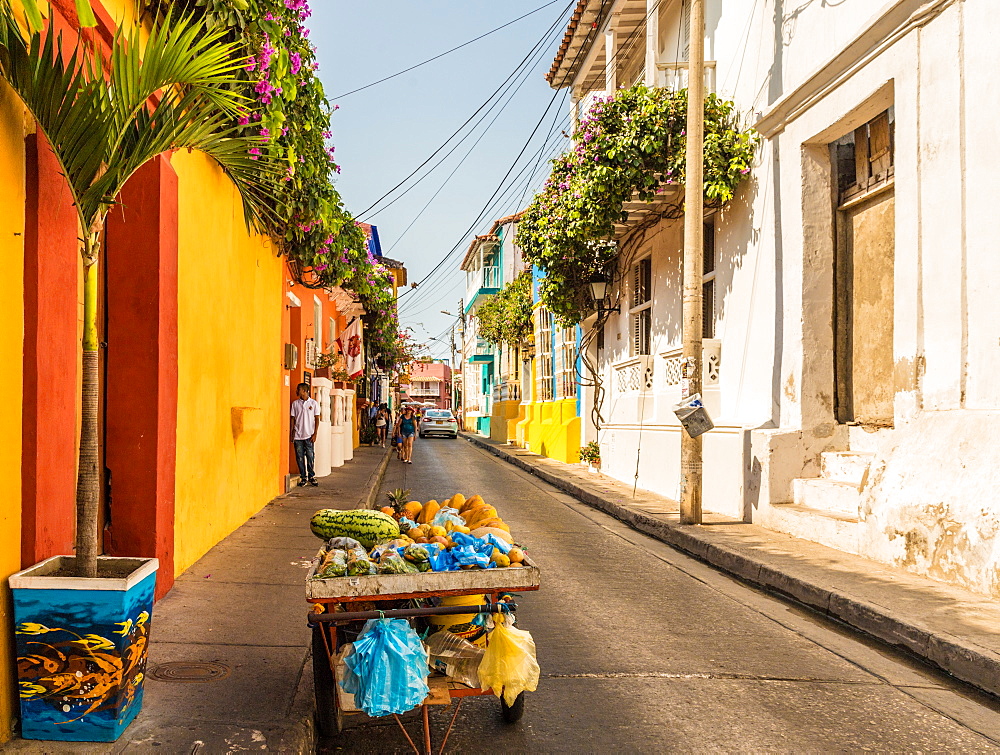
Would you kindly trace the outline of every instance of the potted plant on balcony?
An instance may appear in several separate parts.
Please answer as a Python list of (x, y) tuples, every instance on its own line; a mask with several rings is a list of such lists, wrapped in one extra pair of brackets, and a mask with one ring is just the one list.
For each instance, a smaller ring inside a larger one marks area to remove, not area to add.
[(269, 168), (250, 159), (251, 140), (236, 137), (232, 129), (243, 98), (231, 90), (242, 62), (237, 46), (220, 42), (226, 29), (209, 30), (189, 17), (170, 17), (141, 40), (139, 28), (116, 35), (108, 58), (89, 45), (64, 44), (53, 28), (42, 34), (40, 16), (29, 12), (30, 30), (23, 32), (9, 0), (0, 0), (0, 73), (32, 115), (63, 170), (78, 217), (83, 275), (82, 407), (77, 500), (76, 553), (49, 559), (11, 576), (23, 737), (33, 739), (77, 741), (115, 741), (140, 710), (158, 559), (98, 557), (98, 515), (101, 494), (98, 461), (99, 394), (98, 264), (106, 219), (127, 180), (142, 166), (165, 151), (188, 147), (213, 156), (242, 193), (248, 218), (255, 218), (265, 205), (261, 189)]
[(587, 464), (590, 472), (597, 473), (600, 471), (601, 458), (600, 453), (600, 447), (597, 441), (591, 441), (580, 448), (579, 455), (581, 462)]

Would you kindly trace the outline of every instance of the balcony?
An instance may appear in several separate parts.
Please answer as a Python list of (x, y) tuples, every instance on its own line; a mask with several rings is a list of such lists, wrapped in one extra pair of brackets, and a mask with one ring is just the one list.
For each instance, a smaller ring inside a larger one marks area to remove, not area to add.
[[(689, 64), (685, 62), (671, 62), (669, 63), (657, 63), (657, 70), (656, 85), (674, 92), (688, 88), (688, 70)], [(716, 92), (716, 61), (705, 61), (705, 86), (706, 94)]]
[(467, 306), (471, 306), (477, 296), (489, 295), (497, 293), (501, 287), (502, 275), (500, 267), (496, 266), (488, 266), (475, 270), (467, 271), (467, 287), (466, 298)]
[(478, 339), (474, 350), (470, 357), (469, 361), (475, 363), (492, 362), (495, 358), (495, 354), (494, 347), (486, 341), (482, 339)]
[(493, 398), (494, 402), (505, 401), (521, 401), (521, 394), (520, 381), (505, 381), (495, 386), (493, 392)]

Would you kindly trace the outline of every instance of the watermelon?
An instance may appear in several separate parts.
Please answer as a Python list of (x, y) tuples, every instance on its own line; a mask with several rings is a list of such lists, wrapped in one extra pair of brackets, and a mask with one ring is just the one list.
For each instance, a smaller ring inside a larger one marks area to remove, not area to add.
[(350, 537), (360, 542), (362, 546), (369, 550), (377, 544), (400, 536), (399, 524), (391, 517), (379, 511), (369, 510), (346, 510), (324, 509), (315, 513), (310, 521), (311, 530), (318, 537), (324, 540), (337, 537)]

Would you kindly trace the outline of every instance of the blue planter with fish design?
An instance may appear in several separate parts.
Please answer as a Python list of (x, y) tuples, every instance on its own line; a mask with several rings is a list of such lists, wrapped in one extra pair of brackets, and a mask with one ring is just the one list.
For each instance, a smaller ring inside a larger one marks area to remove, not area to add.
[(141, 709), (158, 559), (100, 557), (98, 578), (70, 577), (74, 557), (56, 556), (9, 577), (13, 598), (22, 737), (26, 739), (67, 741), (116, 742)]

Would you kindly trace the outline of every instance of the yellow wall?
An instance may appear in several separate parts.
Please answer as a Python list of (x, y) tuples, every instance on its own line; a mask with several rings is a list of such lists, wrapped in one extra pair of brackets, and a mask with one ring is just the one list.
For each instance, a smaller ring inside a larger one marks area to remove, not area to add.
[(492, 409), (490, 428), (490, 439), (503, 443), (507, 443), (516, 439), (515, 427), (517, 422), (524, 417), (521, 401), (512, 400), (494, 402)]
[[(237, 191), (213, 161), (199, 153), (180, 151), (171, 160), (179, 178), (178, 341), (178, 395), (175, 542), (175, 574), (179, 574), (280, 493), (281, 437), (283, 372), (281, 360), (282, 292), (282, 261), (263, 237), (248, 235)], [(242, 408), (244, 431), (234, 438), (234, 408)]]
[(25, 166), (24, 161), (24, 119), (22, 107), (5, 83), (0, 80), (0, 209), (0, 257), (3, 261), (4, 273), (0, 280), (0, 363), (7, 365), (0, 373), (0, 744), (9, 739), (17, 704), (13, 683), (13, 623), (7, 577), (20, 569), (21, 487), (21, 450), (23, 335), (23, 255)]
[(567, 463), (578, 463), (579, 459), (581, 420), (576, 414), (576, 398), (524, 404), (525, 419), (518, 424), (517, 435), (523, 439), (524, 446), (532, 452)]

